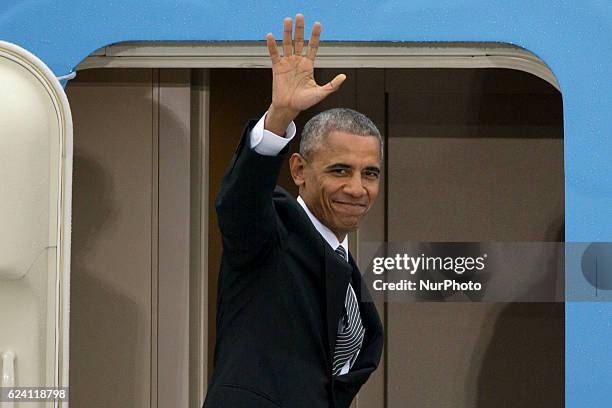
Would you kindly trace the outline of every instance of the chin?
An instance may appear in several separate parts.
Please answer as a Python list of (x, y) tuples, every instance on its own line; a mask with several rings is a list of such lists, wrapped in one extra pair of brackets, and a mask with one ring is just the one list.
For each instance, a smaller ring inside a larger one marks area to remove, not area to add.
[(359, 227), (359, 222), (355, 223), (351, 222), (352, 223), (343, 223), (341, 228), (339, 230), (346, 231), (347, 233), (356, 231)]

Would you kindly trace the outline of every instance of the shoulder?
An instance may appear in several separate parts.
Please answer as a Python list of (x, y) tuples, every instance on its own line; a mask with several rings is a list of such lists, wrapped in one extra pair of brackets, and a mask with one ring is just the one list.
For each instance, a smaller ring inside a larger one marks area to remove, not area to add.
[(296, 221), (297, 216), (299, 220), (299, 213), (303, 211), (296, 198), (294, 197), (282, 187), (277, 185), (273, 192), (273, 200), (275, 209), (280, 219), (285, 222), (289, 222)]
[(292, 229), (291, 225), (296, 217), (297, 206), (300, 206), (296, 199), (283, 188), (277, 185), (273, 192), (273, 203), (279, 225), (282, 229), (286, 230), (287, 228)]
[(276, 186), (273, 195), (273, 200), (279, 226), (282, 232), (298, 237), (301, 242), (306, 242), (316, 246), (312, 249), (320, 250), (324, 244), (324, 240), (314, 226), (306, 213), (295, 197), (290, 194), (280, 186)]

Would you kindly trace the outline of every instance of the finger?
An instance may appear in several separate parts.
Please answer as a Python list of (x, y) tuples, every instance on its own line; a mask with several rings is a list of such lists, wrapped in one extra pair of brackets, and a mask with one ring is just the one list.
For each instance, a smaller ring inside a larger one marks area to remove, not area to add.
[(286, 57), (292, 55), (292, 18), (288, 17), (284, 19), (283, 40), (283, 57)]
[(344, 74), (338, 74), (338, 75), (325, 85), (321, 87), (323, 91), (327, 94), (337, 91), (340, 87), (342, 83), (346, 80), (346, 75)]
[(267, 45), (272, 64), (275, 64), (280, 61), (280, 58), (274, 37), (272, 33), (268, 33), (266, 36)]
[(301, 55), (304, 43), (304, 16), (300, 13), (296, 15), (295, 39), (294, 51), (295, 55)]
[(312, 30), (310, 39), (308, 45), (307, 57), (313, 61), (315, 60), (317, 52), (319, 45), (319, 41), (321, 29), (321, 25), (319, 22), (315, 22)]

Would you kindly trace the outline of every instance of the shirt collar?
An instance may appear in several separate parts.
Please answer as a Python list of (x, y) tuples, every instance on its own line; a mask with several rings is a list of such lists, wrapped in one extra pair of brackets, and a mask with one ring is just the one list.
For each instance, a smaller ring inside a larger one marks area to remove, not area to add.
[(298, 203), (303, 207), (310, 220), (316, 229), (334, 251), (339, 246), (337, 245), (342, 245), (346, 253), (348, 254), (348, 233), (345, 237), (344, 240), (340, 243), (335, 234), (327, 227), (319, 221), (309, 209), (303, 199), (299, 195), (297, 198)]

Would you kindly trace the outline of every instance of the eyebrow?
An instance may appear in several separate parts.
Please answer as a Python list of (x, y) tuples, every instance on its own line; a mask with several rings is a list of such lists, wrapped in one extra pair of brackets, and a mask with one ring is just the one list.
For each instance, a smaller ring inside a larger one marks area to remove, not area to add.
[[(353, 167), (348, 164), (344, 163), (335, 163), (326, 167), (326, 169), (336, 169), (340, 168), (345, 169), (350, 169)], [(365, 168), (365, 170), (372, 171), (376, 172), (376, 173), (380, 174), (380, 168), (376, 166), (369, 166)]]

